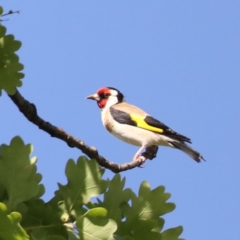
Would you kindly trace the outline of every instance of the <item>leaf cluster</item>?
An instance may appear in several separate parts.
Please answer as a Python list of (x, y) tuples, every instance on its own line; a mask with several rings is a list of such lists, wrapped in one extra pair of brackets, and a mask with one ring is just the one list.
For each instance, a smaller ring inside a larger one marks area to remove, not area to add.
[(67, 178), (67, 185), (58, 184), (59, 188), (55, 193), (55, 195), (49, 202), (45, 202), (40, 198), (44, 193), (44, 186), (40, 183), (42, 176), (37, 172), (36, 163), (36, 157), (30, 158), (33, 148), (30, 144), (25, 145), (20, 137), (14, 137), (9, 145), (2, 144), (0, 148), (0, 239), (8, 240), (25, 239), (35, 239), (58, 240), (65, 239), (72, 240), (81, 239), (90, 240), (94, 239), (119, 240), (143, 240), (147, 239), (152, 240), (177, 240), (182, 231), (182, 227), (180, 226), (163, 231), (164, 222), (163, 215), (174, 210), (175, 205), (166, 201), (170, 198), (170, 194), (166, 193), (164, 187), (160, 186), (152, 190), (148, 182), (144, 181), (140, 186), (138, 196), (130, 188), (124, 188), (126, 179), (117, 174), (110, 180), (105, 180), (102, 178), (104, 170), (98, 166), (95, 160), (90, 160), (83, 156), (79, 158), (76, 162), (71, 159), (67, 162), (65, 173)]
[[(24, 76), (24, 75), (21, 71), (23, 70), (24, 66), (19, 62), (19, 58), (16, 54), (15, 52), (20, 49), (21, 45), (20, 41), (14, 39), (14, 36), (10, 34), (6, 35), (6, 28), (0, 24), (0, 74), (1, 78), (0, 85), (0, 96), (1, 94), (1, 90), (3, 89), (9, 94), (14, 94), (15, 92), (16, 87), (20, 87), (22, 84), (21, 80)], [(1, 6), (0, 9), (0, 17), (2, 16), (3, 10)]]

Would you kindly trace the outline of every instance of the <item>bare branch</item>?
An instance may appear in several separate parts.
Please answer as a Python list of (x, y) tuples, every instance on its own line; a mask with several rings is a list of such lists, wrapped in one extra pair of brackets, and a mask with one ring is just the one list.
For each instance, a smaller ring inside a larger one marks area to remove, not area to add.
[(14, 11), (10, 10), (9, 12), (4, 14), (0, 15), (1, 17), (6, 16), (12, 14), (18, 13), (19, 15), (20, 11), (21, 10)]
[(104, 167), (110, 170), (115, 173), (121, 172), (141, 166), (142, 162), (148, 159), (152, 160), (152, 159), (156, 157), (156, 154), (158, 150), (157, 146), (148, 147), (144, 153), (136, 161), (122, 164), (116, 164), (107, 160), (107, 159), (100, 155), (95, 147), (91, 147), (87, 145), (81, 140), (74, 137), (60, 128), (55, 126), (41, 118), (37, 113), (37, 109), (34, 104), (28, 101), (22, 96), (18, 90), (16, 90), (15, 94), (9, 96), (14, 103), (16, 104), (18, 108), (29, 121), (36, 125), (42, 130), (48, 133), (53, 137), (55, 137), (64, 141), (68, 144), (69, 147), (75, 147), (79, 149), (90, 158), (96, 160), (100, 166)]

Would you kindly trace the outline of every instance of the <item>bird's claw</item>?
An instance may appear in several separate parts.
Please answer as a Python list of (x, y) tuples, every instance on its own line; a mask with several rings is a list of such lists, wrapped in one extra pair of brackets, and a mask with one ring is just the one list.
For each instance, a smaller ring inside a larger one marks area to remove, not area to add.
[(137, 159), (140, 160), (140, 163), (138, 167), (143, 168), (144, 166), (143, 165), (146, 161), (147, 159), (143, 156), (141, 156)]
[(146, 162), (146, 158), (143, 156), (137, 156), (137, 157), (133, 159), (133, 163), (134, 162), (138, 161), (139, 163), (138, 167), (142, 167), (140, 168), (144, 167), (141, 165), (144, 164)]
[(141, 157), (139, 153), (141, 152), (139, 148), (139, 150), (135, 155), (132, 160), (133, 162), (137, 161), (139, 163), (138, 167), (142, 167), (142, 166), (146, 161), (148, 159), (153, 160), (151, 159), (155, 158), (158, 150), (158, 146), (154, 145), (146, 147), (146, 151), (141, 154)]

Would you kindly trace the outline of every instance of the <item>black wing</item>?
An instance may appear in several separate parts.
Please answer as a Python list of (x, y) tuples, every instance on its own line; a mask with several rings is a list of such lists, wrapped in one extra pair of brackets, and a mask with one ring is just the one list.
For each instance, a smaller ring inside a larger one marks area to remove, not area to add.
[(129, 114), (124, 112), (120, 110), (118, 110), (112, 107), (110, 107), (110, 111), (111, 115), (115, 121), (116, 121), (122, 124), (126, 124), (134, 126), (137, 126), (137, 123), (131, 119), (130, 115)]
[(154, 118), (150, 116), (146, 116), (145, 119), (144, 119), (147, 124), (151, 126), (163, 129), (163, 134), (172, 138), (176, 140), (186, 142), (191, 143), (191, 139), (190, 139), (183, 135), (179, 134), (178, 133), (174, 131), (166, 125)]

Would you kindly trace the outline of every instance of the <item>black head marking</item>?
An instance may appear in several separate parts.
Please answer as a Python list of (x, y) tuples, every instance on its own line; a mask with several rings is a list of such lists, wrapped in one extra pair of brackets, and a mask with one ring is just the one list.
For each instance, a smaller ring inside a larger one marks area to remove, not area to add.
[(106, 87), (109, 89), (117, 91), (118, 94), (117, 95), (118, 101), (119, 103), (123, 101), (124, 97), (124, 96), (118, 89), (111, 87)]

